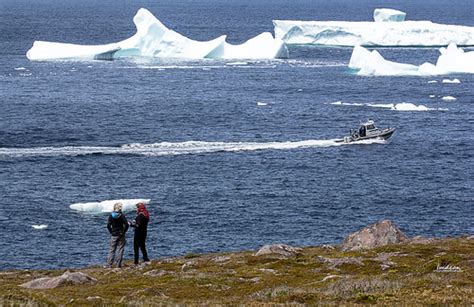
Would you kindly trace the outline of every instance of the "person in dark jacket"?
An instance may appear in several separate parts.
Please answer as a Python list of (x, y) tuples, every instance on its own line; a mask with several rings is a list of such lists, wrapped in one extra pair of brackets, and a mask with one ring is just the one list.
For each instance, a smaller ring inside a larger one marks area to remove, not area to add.
[(134, 264), (138, 266), (139, 260), (139, 250), (141, 250), (143, 257), (145, 263), (150, 261), (147, 252), (145, 243), (147, 235), (147, 228), (149, 220), (149, 213), (146, 208), (144, 203), (139, 203), (136, 205), (137, 209), (137, 215), (134, 221), (129, 225), (135, 228), (134, 239)]
[(112, 267), (114, 261), (119, 269), (122, 265), (123, 255), (126, 241), (125, 240), (125, 235), (129, 227), (129, 225), (124, 214), (122, 212), (122, 203), (116, 203), (111, 214), (108, 219), (107, 228), (111, 235), (111, 237), (107, 261), (107, 266)]

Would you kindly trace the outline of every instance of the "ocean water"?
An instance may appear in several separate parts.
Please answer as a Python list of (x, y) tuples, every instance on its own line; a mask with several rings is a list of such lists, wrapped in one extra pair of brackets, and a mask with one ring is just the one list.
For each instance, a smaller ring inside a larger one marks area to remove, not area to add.
[[(391, 1), (309, 0), (287, 1), (170, 1), (67, 1), (1, 0), (0, 9), (0, 269), (78, 267), (104, 263), (109, 237), (106, 227), (107, 214), (86, 214), (73, 211), (68, 206), (74, 203), (129, 198), (151, 198), (148, 251), (152, 258), (196, 253), (258, 249), (262, 244), (281, 243), (302, 246), (341, 242), (346, 235), (380, 219), (393, 219), (406, 234), (443, 237), (474, 233), (474, 135), (474, 76), (467, 74), (432, 77), (362, 77), (352, 74), (347, 68), (352, 48), (289, 46), (290, 59), (261, 61), (177, 60), (64, 61), (32, 62), (24, 56), (35, 40), (90, 44), (102, 44), (122, 40), (134, 34), (133, 16), (140, 7), (145, 7), (167, 26), (193, 39), (208, 40), (226, 33), (230, 43), (241, 43), (262, 32), (273, 30), (272, 19), (331, 20), (371, 20), (374, 7), (389, 7), (407, 11), (407, 19), (474, 26), (472, 0)], [(333, 142), (370, 117), (381, 126), (395, 126), (397, 130), (390, 141), (353, 145), (340, 145)], [(437, 61), (438, 48), (384, 48), (379, 51), (389, 60), (414, 64)], [(396, 111), (382, 106), (406, 103), (426, 106), (430, 111)], [(129, 233), (126, 259), (132, 258), (132, 237)], [(460, 84), (441, 83), (445, 78), (462, 80)], [(442, 101), (443, 96), (456, 96), (455, 102)], [(47, 229), (34, 229), (32, 225), (48, 224)]]

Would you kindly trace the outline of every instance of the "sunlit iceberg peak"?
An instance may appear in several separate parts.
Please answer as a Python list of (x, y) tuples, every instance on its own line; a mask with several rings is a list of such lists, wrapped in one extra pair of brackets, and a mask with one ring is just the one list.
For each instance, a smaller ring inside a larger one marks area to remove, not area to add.
[(137, 30), (135, 35), (123, 41), (102, 45), (81, 45), (53, 42), (35, 41), (32, 48), (27, 53), (27, 58), (31, 60), (86, 59), (109, 60), (126, 57), (145, 57), (168, 58), (197, 59), (207, 58), (230, 59), (263, 59), (284, 58), (288, 57), (288, 51), (284, 42), (280, 39), (274, 38), (271, 33), (265, 32), (239, 45), (234, 45), (227, 43), (225, 34), (211, 41), (198, 41), (190, 39), (168, 28), (147, 10), (141, 7), (133, 19)]

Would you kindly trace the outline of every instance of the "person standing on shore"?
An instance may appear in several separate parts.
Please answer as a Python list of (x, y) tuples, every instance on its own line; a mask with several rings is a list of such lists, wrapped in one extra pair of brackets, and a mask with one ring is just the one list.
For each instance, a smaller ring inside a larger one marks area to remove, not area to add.
[(122, 212), (122, 203), (115, 203), (113, 210), (108, 219), (107, 228), (111, 236), (107, 261), (107, 267), (112, 267), (114, 261), (119, 269), (122, 265), (123, 255), (126, 241), (125, 240), (125, 235), (129, 227), (129, 225), (124, 214)]
[(134, 239), (134, 264), (138, 266), (139, 260), (139, 250), (141, 250), (144, 262), (146, 263), (150, 261), (147, 252), (145, 243), (147, 235), (147, 228), (149, 220), (149, 213), (146, 208), (144, 203), (139, 203), (136, 205), (137, 209), (136, 211), (137, 215), (134, 221), (129, 225), (135, 228)]

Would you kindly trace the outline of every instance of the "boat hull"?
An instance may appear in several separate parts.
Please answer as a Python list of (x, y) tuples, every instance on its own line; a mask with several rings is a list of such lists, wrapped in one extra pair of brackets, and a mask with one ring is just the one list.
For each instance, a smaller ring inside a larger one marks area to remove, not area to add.
[(360, 137), (358, 134), (344, 137), (344, 139), (338, 140), (335, 142), (341, 142), (348, 143), (360, 141), (364, 140), (377, 139), (381, 139), (386, 140), (390, 138), (393, 134), (395, 130), (395, 128), (388, 128), (380, 130), (380, 133), (373, 135)]

